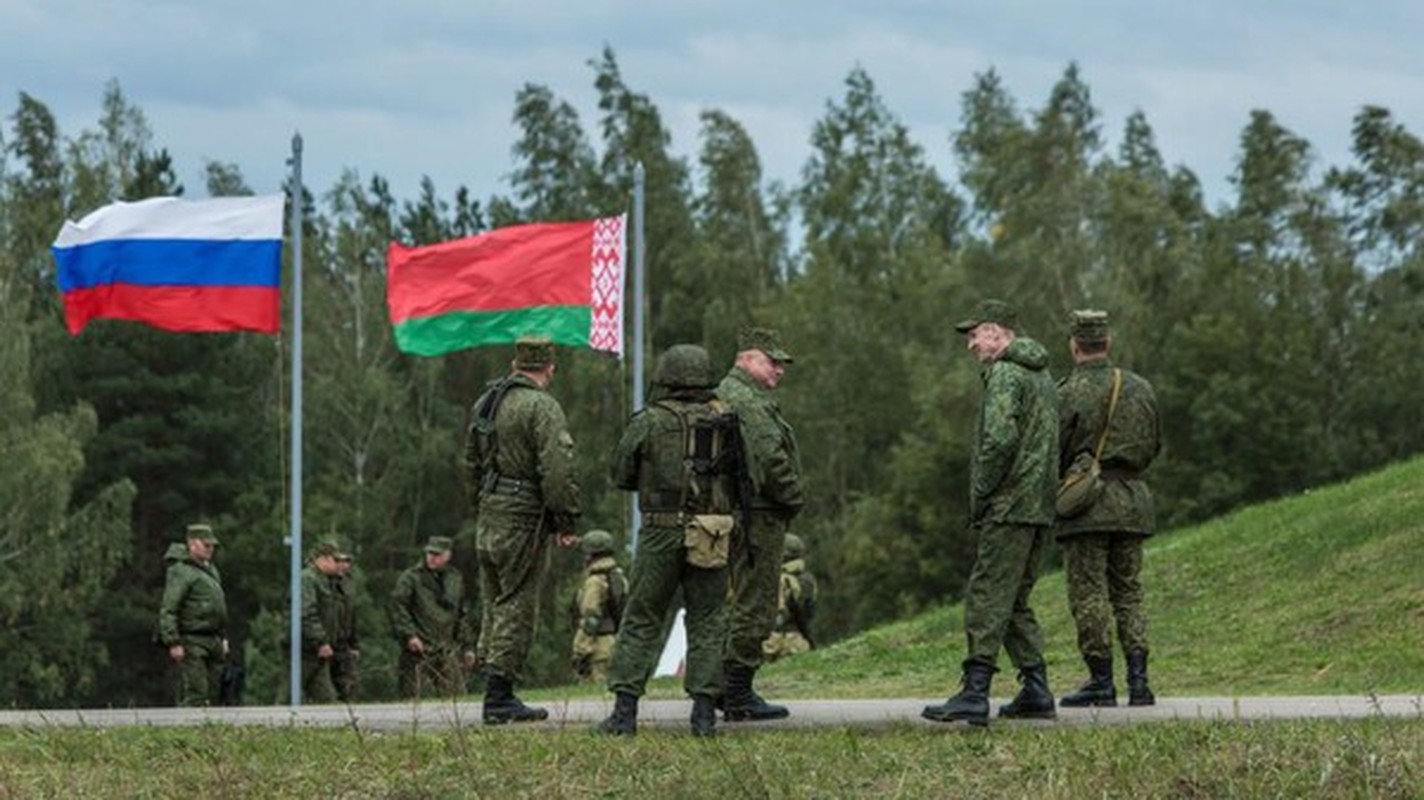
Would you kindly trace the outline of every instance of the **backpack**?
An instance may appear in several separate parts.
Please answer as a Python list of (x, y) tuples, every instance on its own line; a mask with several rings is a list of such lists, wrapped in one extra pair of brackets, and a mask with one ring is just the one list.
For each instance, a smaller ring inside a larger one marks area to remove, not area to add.
[(739, 505), (732, 495), (738, 491), (737, 480), (745, 471), (737, 416), (718, 398), (705, 403), (688, 403), (659, 401), (656, 405), (672, 413), (678, 419), (682, 443), (681, 449), (682, 457), (678, 510), (698, 514), (727, 514)]

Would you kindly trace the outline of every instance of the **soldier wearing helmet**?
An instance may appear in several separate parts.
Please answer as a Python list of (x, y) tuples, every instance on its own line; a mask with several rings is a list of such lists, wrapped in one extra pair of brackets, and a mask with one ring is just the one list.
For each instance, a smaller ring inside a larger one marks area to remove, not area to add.
[(805, 559), (806, 549), (800, 536), (789, 533), (785, 537), (779, 588), (777, 613), (772, 633), (764, 643), (763, 650), (768, 661), (814, 649), (814, 641), (810, 629), (817, 602), (817, 586), (815, 577), (807, 568)]
[(628, 582), (616, 560), (613, 536), (606, 530), (591, 530), (580, 537), (580, 548), (584, 556), (583, 580), (571, 603), (570, 612), (573, 633), (571, 667), (583, 682), (606, 683), (616, 635), (628, 593)]

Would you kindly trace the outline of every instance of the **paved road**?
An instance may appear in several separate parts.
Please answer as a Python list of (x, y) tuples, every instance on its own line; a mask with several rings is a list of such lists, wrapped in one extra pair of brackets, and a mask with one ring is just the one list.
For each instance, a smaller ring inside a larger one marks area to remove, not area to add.
[[(52, 726), (188, 726), (214, 723), (238, 725), (336, 727), (356, 726), (364, 730), (439, 730), (481, 724), (479, 703), (430, 701), (417, 704), (405, 703), (347, 706), (308, 706), (297, 709), (282, 706), (199, 709), (97, 709), (0, 712), (0, 726)], [(1424, 695), (1389, 695), (1385, 696), (1344, 696), (1159, 698), (1157, 706), (1139, 708), (1061, 709), (1057, 721), (1021, 721), (1002, 724), (1052, 726), (1137, 723), (1178, 719), (1264, 720), (1317, 718), (1408, 717), (1424, 719)], [(789, 719), (758, 723), (740, 723), (718, 726), (727, 731), (847, 726), (861, 728), (878, 728), (901, 724), (938, 728), (959, 727), (925, 721), (918, 715), (925, 705), (943, 702), (943, 698), (868, 700), (795, 700), (787, 702), (793, 713)], [(582, 699), (541, 703), (551, 711), (548, 722), (512, 728), (582, 729), (606, 716), (612, 707), (607, 699)], [(690, 708), (688, 701), (652, 700), (640, 705), (639, 726), (685, 730)]]

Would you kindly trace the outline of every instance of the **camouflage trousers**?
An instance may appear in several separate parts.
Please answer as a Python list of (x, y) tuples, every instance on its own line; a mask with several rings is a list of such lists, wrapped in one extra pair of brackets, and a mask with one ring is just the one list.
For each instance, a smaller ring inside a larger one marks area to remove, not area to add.
[(749, 537), (739, 530), (730, 556), (728, 578), (729, 604), (727, 618), (727, 639), (723, 654), (726, 661), (755, 669), (764, 662), (763, 644), (773, 630), (777, 609), (784, 539), (788, 524), (785, 516), (777, 512), (756, 510), (752, 514), (752, 529)]
[(579, 629), (573, 637), (571, 667), (581, 682), (602, 685), (607, 683), (616, 636), (612, 634), (590, 635)]
[(1006, 651), (1015, 667), (1021, 669), (1043, 664), (1043, 637), (1028, 601), (1035, 585), (1047, 535), (1045, 527), (1002, 523), (982, 523), (977, 525), (979, 537), (976, 558), (966, 589), (964, 619), (967, 647), (966, 660), (996, 666), (1000, 648)]
[(466, 694), (466, 674), (454, 649), (450, 647), (431, 646), (427, 643), (427, 650), (422, 654), (415, 654), (402, 647), (398, 662), (398, 686), (401, 697), (409, 699), (426, 698), (450, 698)]
[(668, 615), (680, 587), (686, 607), (687, 650), (684, 673), (684, 688), (688, 695), (721, 695), (721, 664), (727, 592), (726, 569), (703, 569), (687, 564), (682, 528), (645, 526), (641, 531), (631, 573), (628, 596), (609, 671), (608, 690), (641, 696), (662, 652)]
[(797, 630), (793, 628), (786, 631), (775, 631), (763, 642), (763, 651), (766, 661), (771, 662), (780, 658), (809, 651), (811, 647), (810, 642)]
[(182, 636), (180, 641), (185, 653), (183, 661), (172, 666), (175, 688), (175, 705), (189, 707), (217, 705), (224, 658), (221, 636)]
[(479, 654), (487, 670), (517, 684), (521, 682), (532, 642), (537, 615), (540, 584), (548, 559), (550, 533), (541, 529), (540, 516), (482, 509), (478, 519), (476, 533), (476, 554), (482, 610), (482, 622), (479, 635)]
[(337, 649), (330, 666), (331, 678), (335, 691), (337, 699), (346, 703), (356, 702), (359, 681), (358, 667), (359, 663), (359, 652), (348, 649)]
[(319, 659), (314, 652), (308, 651), (302, 654), (302, 697), (304, 703), (317, 704), (334, 703), (337, 699), (336, 689), (332, 679), (332, 659)]
[(1086, 658), (1111, 658), (1113, 654), (1110, 629), (1116, 620), (1118, 642), (1125, 653), (1148, 652), (1147, 627), (1140, 576), (1143, 553), (1143, 537), (1134, 534), (1082, 533), (1064, 538), (1060, 543), (1064, 556), (1069, 607), (1076, 624), (1079, 651)]

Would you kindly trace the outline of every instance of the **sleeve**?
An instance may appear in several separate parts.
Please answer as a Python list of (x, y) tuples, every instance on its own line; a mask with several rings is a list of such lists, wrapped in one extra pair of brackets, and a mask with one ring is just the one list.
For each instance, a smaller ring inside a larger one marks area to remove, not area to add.
[(308, 570), (301, 574), (301, 613), (302, 637), (304, 646), (314, 649), (326, 644), (332, 644), (324, 625), (319, 608), (319, 589), (317, 585), (318, 577)]
[(403, 643), (413, 636), (418, 635), (418, 626), (411, 611), (414, 589), (414, 579), (408, 570), (399, 577), (393, 590), (388, 607), (388, 613), (393, 634), (399, 643)]
[(744, 438), (747, 443), (757, 495), (787, 509), (799, 510), (804, 503), (800, 472), (799, 456), (793, 431), (774, 407), (767, 404), (757, 403), (747, 405), (739, 411)]
[(575, 478), (574, 441), (568, 430), (565, 416), (560, 406), (549, 396), (549, 402), (543, 404), (535, 418), (535, 434), (538, 450), (538, 466), (541, 490), (545, 507), (550, 512), (572, 518), (580, 514), (580, 490)]
[(644, 410), (633, 416), (625, 427), (620, 439), (613, 452), (610, 467), (610, 479), (617, 488), (628, 491), (636, 491), (638, 487), (638, 479), (641, 457), (641, 446), (647, 431), (650, 411)]
[(978, 469), (974, 476), (971, 504), (981, 515), (988, 511), (988, 501), (1002, 485), (1011, 469), (1021, 436), (1016, 387), (1010, 365), (998, 364), (991, 371), (984, 398), (984, 422), (979, 440), (976, 444)]
[(180, 634), (178, 626), (178, 614), (185, 597), (191, 586), (191, 580), (177, 564), (169, 567), (166, 577), (164, 592), (160, 607), (158, 623), (160, 642), (169, 647), (180, 643)]

